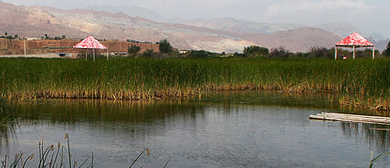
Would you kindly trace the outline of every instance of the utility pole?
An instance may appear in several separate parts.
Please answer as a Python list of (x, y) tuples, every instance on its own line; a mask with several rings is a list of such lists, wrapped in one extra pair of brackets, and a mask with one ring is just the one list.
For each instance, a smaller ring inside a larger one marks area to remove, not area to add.
[(27, 39), (23, 38), (24, 42), (24, 53), (26, 59), (27, 57), (27, 53), (26, 44), (26, 40)]

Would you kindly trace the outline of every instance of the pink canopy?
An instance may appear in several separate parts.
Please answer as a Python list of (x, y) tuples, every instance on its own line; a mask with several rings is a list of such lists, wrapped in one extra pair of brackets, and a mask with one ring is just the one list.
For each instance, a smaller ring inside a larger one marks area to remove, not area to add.
[(354, 46), (352, 45), (359, 46), (364, 46), (371, 47), (375, 45), (364, 38), (364, 37), (359, 34), (355, 32), (356, 33), (353, 33), (347, 37), (336, 44), (338, 46)]
[(90, 36), (89, 36), (87, 37), (83, 40), (74, 46), (72, 47), (75, 48), (81, 48), (98, 49), (106, 49), (108, 48), (103, 45), (97, 40), (94, 37)]
[[(84, 40), (83, 40), (74, 46), (72, 47), (75, 48), (92, 49), (93, 49), (93, 60), (95, 60), (95, 49), (106, 49), (107, 51), (107, 61), (108, 59), (108, 49), (97, 40), (93, 37), (91, 36), (86, 37)], [(87, 54), (86, 57), (87, 59)]]
[(352, 47), (353, 49), (353, 57), (355, 60), (355, 56), (356, 48), (363, 47), (372, 47), (373, 53), (373, 60), (375, 56), (375, 49), (374, 44), (370, 42), (362, 36), (356, 32), (351, 34), (350, 35), (339, 42), (334, 46), (336, 46), (335, 51), (335, 59), (337, 59), (337, 47)]

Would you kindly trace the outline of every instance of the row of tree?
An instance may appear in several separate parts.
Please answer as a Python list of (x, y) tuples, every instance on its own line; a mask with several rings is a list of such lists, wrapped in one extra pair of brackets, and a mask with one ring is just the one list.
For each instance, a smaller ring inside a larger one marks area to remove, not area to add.
[[(309, 52), (304, 53), (302, 52), (293, 53), (289, 51), (282, 47), (270, 49), (272, 50), (270, 52), (268, 48), (256, 46), (248, 46), (250, 47), (245, 47), (242, 54), (235, 53), (235, 56), (252, 57), (256, 57), (279, 58), (286, 58), (290, 57), (305, 58), (334, 58), (335, 50), (335, 48), (328, 49), (324, 47), (312, 47)], [(356, 57), (363, 58), (371, 58), (372, 56), (372, 51), (371, 49), (367, 49), (365, 50), (358, 50), (356, 53)], [(386, 49), (381, 53), (377, 50), (374, 51), (376, 55), (380, 56), (381, 55), (388, 57), (390, 57), (390, 42), (389, 42)], [(348, 57), (352, 56), (352, 52), (347, 50), (338, 50), (338, 55), (341, 57)]]
[(0, 38), (13, 39), (15, 39), (19, 37), (16, 33), (14, 36), (10, 35), (6, 32), (5, 33), (2, 37), (1, 35)]
[[(328, 49), (324, 47), (312, 47), (309, 52), (304, 53), (302, 52), (293, 53), (283, 47), (275, 48), (270, 50), (266, 47), (254, 46), (249, 46), (244, 48), (242, 53), (236, 53), (228, 55), (224, 53), (216, 53), (208, 51), (202, 50), (191, 50), (184, 54), (178, 54), (177, 52), (173, 52), (171, 45), (167, 39), (164, 39), (157, 43), (159, 45), (159, 49), (160, 53), (156, 53), (152, 50), (147, 50), (142, 53), (141, 56), (151, 57), (155, 56), (156, 57), (161, 56), (161, 54), (171, 56), (199, 57), (221, 57), (225, 56), (248, 57), (276, 58), (334, 58), (335, 48)], [(365, 50), (359, 50), (355, 53), (357, 58), (370, 58), (372, 55), (372, 49), (367, 49)], [(128, 48), (128, 55), (136, 56), (142, 50), (138, 45), (133, 45)], [(375, 52), (376, 55), (382, 55), (390, 58), (390, 42), (389, 42), (386, 49), (381, 54), (377, 49)], [(338, 50), (338, 54), (341, 58), (344, 57), (351, 57), (352, 55), (351, 51), (345, 50)]]
[[(41, 36), (41, 39), (52, 39), (57, 40), (66, 39), (66, 37), (67, 36), (63, 35), (60, 37), (55, 36), (57, 37), (51, 37), (47, 35), (49, 34), (45, 34), (42, 38)], [(14, 36), (10, 35), (6, 32), (5, 31), (4, 35), (0, 36), (0, 38), (13, 39), (18, 39), (19, 37), (16, 33)]]
[(60, 37), (55, 36), (57, 37), (51, 37), (47, 35), (49, 34), (45, 34), (43, 38), (42, 36), (41, 39), (54, 40), (59, 40), (66, 39), (66, 37), (67, 36), (63, 35)]
[[(173, 51), (172, 47), (170, 43), (167, 39), (163, 39), (158, 42), (159, 45), (159, 49), (160, 53), (164, 54), (168, 54), (172, 52)], [(141, 47), (136, 45), (130, 45), (132, 46), (128, 47), (128, 54), (134, 56), (135, 56), (141, 51)], [(157, 54), (153, 52), (155, 51), (149, 49), (149, 50), (144, 51), (142, 54), (142, 56), (152, 57), (155, 54)]]
[[(240, 56), (251, 57), (260, 57), (277, 58), (275, 57), (284, 58), (292, 57), (307, 58), (334, 58), (335, 48), (328, 49), (324, 47), (312, 47), (309, 52), (303, 53), (304, 52), (293, 53), (289, 51), (282, 47), (276, 48), (271, 49), (271, 51), (264, 47), (254, 46), (244, 47), (243, 54)], [(356, 53), (356, 57), (364, 58), (368, 58), (372, 57), (372, 51), (371, 49), (367, 49), (365, 50), (358, 50)], [(374, 51), (376, 56), (382, 54), (383, 56), (390, 57), (390, 42), (389, 42), (386, 49), (381, 53), (377, 50)], [(352, 55), (351, 51), (345, 50), (338, 50), (339, 56), (344, 57), (352, 56)]]

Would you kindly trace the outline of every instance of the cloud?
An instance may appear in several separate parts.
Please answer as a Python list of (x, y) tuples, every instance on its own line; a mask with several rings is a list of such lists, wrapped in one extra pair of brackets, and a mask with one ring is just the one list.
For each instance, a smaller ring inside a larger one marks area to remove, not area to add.
[[(242, 8), (249, 8), (253, 6), (258, 6), (259, 1), (254, 2), (253, 0), (157, 0), (145, 0), (141, 1), (134, 1), (133, 5), (136, 5), (149, 8), (161, 14), (165, 17), (170, 18), (195, 18), (206, 17), (204, 18), (216, 17), (232, 15), (238, 15), (238, 12), (242, 12)], [(255, 3), (256, 5), (251, 5)]]
[(343, 10), (349, 13), (352, 12), (363, 12), (368, 11), (375, 8), (374, 6), (371, 6), (367, 4), (363, 1), (361, 0), (357, 1), (347, 0), (326, 0), (316, 1), (318, 2), (311, 0), (304, 0), (300, 1), (292, 1), (280, 3), (273, 4), (269, 6), (266, 13), (265, 14), (266, 17), (272, 17), (276, 15), (292, 13), (299, 12), (318, 13), (322, 13), (326, 14), (326, 12), (338, 10), (338, 11), (342, 12)]

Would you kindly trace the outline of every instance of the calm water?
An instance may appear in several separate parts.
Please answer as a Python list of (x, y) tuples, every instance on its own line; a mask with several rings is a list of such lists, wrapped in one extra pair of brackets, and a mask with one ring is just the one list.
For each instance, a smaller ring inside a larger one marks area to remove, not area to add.
[[(389, 126), (366, 124), (334, 122), (328, 122), (309, 120), (309, 115), (318, 113), (324, 110), (329, 111), (341, 111), (334, 103), (332, 96), (326, 95), (306, 96), (286, 95), (278, 93), (234, 92), (206, 96), (201, 99), (191, 99), (179, 100), (175, 99), (147, 102), (148, 103), (121, 101), (62, 100), (44, 100), (19, 104), (17, 108), (17, 115), (14, 122), (9, 122), (7, 127), (1, 131), (1, 138), (0, 158), (3, 160), (5, 154), (13, 155), (21, 151), (28, 155), (33, 153), (38, 156), (38, 142), (43, 138), (46, 145), (60, 143), (65, 146), (64, 134), (69, 133), (71, 150), (76, 161), (80, 163), (93, 152), (96, 167), (128, 167), (135, 158), (146, 148), (150, 148), (150, 156), (143, 155), (134, 167), (162, 167), (170, 159), (167, 167), (185, 168), (222, 167), (357, 167), (368, 167), (372, 150), (376, 156), (380, 153), (389, 151)], [(384, 158), (375, 163), (375, 167), (385, 167), (390, 164), (390, 159)], [(29, 167), (35, 167), (38, 157), (28, 163)]]

